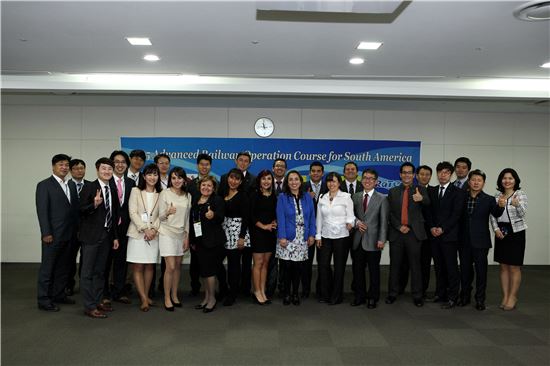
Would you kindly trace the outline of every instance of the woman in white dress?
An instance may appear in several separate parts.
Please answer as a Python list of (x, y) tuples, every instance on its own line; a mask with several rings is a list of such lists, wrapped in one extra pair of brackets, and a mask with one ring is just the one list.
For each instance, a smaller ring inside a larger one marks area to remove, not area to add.
[(148, 296), (154, 272), (154, 267), (157, 263), (158, 257), (158, 232), (160, 224), (159, 213), (159, 194), (161, 190), (160, 182), (159, 178), (160, 174), (158, 167), (154, 164), (150, 164), (144, 168), (138, 187), (134, 187), (131, 192), (128, 204), (131, 222), (127, 234), (129, 238), (127, 252), (127, 262), (133, 263), (133, 279), (141, 301), (140, 309), (146, 313), (149, 309), (153, 302)]
[(189, 214), (191, 206), (191, 196), (186, 190), (187, 177), (185, 171), (180, 167), (174, 167), (169, 174), (168, 188), (164, 190), (160, 193), (159, 204), (160, 219), (159, 240), (160, 255), (165, 258), (166, 268), (164, 275), (164, 306), (167, 311), (174, 311), (174, 307), (181, 307), (177, 292), (181, 273), (181, 265), (184, 253), (189, 247)]

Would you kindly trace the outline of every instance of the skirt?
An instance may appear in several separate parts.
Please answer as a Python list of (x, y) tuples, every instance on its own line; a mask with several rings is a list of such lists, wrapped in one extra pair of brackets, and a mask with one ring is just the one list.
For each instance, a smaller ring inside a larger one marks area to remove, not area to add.
[(197, 255), (199, 266), (199, 273), (200, 277), (204, 278), (208, 277), (215, 276), (218, 272), (225, 256), (225, 249), (221, 246), (217, 246), (213, 248), (206, 248), (199, 244), (197, 247)]
[(267, 253), (274, 252), (275, 250), (277, 239), (276, 234), (276, 230), (270, 231), (261, 229), (257, 227), (253, 227), (251, 230), (251, 245), (253, 253)]
[(142, 239), (137, 239), (130, 237), (128, 238), (127, 257), (127, 262), (145, 264), (155, 264), (158, 262), (159, 246), (159, 242), (158, 238), (155, 239), (148, 242)]
[(183, 246), (183, 242), (184, 234), (182, 233), (176, 235), (176, 237), (169, 236), (161, 234), (159, 234), (159, 244), (160, 256), (164, 257), (171, 256), (184, 256)]
[(513, 233), (510, 226), (507, 236), (506, 234), (503, 239), (495, 238), (494, 261), (503, 264), (518, 266), (522, 266), (524, 261), (526, 238), (526, 234), (525, 230)]
[[(235, 218), (225, 217), (222, 226), (224, 230), (227, 240), (225, 244), (225, 248), (230, 250), (237, 249), (238, 245), (237, 244), (241, 230), (242, 218)], [(250, 247), (250, 236), (247, 230), (244, 240), (244, 247)]]

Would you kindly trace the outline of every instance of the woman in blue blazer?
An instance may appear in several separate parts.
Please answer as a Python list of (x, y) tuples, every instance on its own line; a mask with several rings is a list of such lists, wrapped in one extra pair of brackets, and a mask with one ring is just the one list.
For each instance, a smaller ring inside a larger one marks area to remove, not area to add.
[[(301, 189), (302, 179), (301, 175), (297, 171), (293, 170), (287, 174), (283, 184), (283, 193), (278, 195), (277, 206), (277, 235), (278, 241), (276, 251), (276, 255), (283, 267), (284, 295), (283, 305), (288, 305), (292, 302), (295, 306), (300, 304), (300, 299), (298, 295), (298, 291), (303, 265), (308, 260), (308, 247), (314, 244), (314, 239), (316, 232), (314, 204), (312, 199), (309, 194), (304, 194)], [(292, 300), (289, 294), (292, 283)]]

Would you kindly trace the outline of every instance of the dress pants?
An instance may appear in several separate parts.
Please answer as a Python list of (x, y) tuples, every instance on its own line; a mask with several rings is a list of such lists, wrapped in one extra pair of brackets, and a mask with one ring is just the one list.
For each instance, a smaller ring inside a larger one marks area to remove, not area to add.
[[(349, 249), (349, 242), (348, 237), (334, 239), (322, 238), (322, 246), (317, 251), (319, 277), (320, 281), (320, 299), (335, 302), (341, 302), (343, 298), (343, 288), (344, 278)], [(331, 261), (332, 257), (334, 264), (334, 273), (331, 267)]]
[(400, 271), (399, 288), (399, 294), (401, 294), (405, 292), (409, 279), (409, 271), (410, 273), (409, 263), (406, 251), (403, 253), (403, 257), (402, 264)]
[(197, 251), (192, 248), (190, 248), (190, 255), (191, 253), (190, 260), (189, 272), (191, 283), (191, 290), (194, 294), (199, 292), (201, 287), (200, 276), (199, 264), (197, 256)]
[(475, 294), (475, 301), (484, 303), (486, 298), (487, 277), (488, 261), (487, 259), (489, 248), (474, 248), (468, 243), (463, 243), (460, 252), (460, 261), (461, 293), (462, 299), (469, 299), (471, 295), (474, 273), (473, 271), (475, 266), (476, 289)]
[[(381, 250), (371, 251), (365, 251), (360, 244), (357, 249), (351, 249), (351, 255), (353, 263), (353, 277), (355, 285), (355, 300), (362, 302), (368, 299), (378, 302), (380, 297), (380, 268)], [(365, 272), (368, 267), (369, 274), (369, 288), (367, 293), (366, 284), (366, 276)]]
[(421, 243), (417, 238), (411, 229), (406, 235), (399, 232), (397, 238), (390, 242), (390, 269), (389, 290), (388, 295), (396, 298), (399, 293), (402, 263), (404, 259), (404, 254), (405, 252), (409, 263), (411, 283), (411, 293), (414, 299), (422, 299), (422, 281), (420, 265)]
[(49, 244), (42, 243), (41, 259), (41, 263), (38, 275), (37, 297), (38, 305), (45, 306), (51, 305), (53, 301), (61, 299), (65, 297), (64, 291), (67, 283), (68, 271), (69, 249), (69, 241), (62, 242), (55, 241)]
[(279, 262), (281, 266), (284, 275), (283, 282), (283, 286), (284, 292), (281, 293), (286, 297), (292, 295), (298, 297), (301, 274), (306, 261), (298, 261), (284, 260), (280, 259)]
[(436, 274), (436, 290), (435, 295), (443, 299), (448, 298), (448, 300), (457, 301), (460, 282), (457, 259), (458, 247), (457, 242), (444, 242), (439, 238), (433, 238), (431, 242), (432, 252)]
[(80, 282), (80, 288), (83, 298), (83, 302), (85, 310), (91, 310), (96, 309), (101, 302), (103, 295), (105, 280), (104, 276), (106, 264), (112, 245), (113, 238), (111, 233), (102, 228), (102, 232), (97, 242), (89, 242), (83, 241), (82, 247), (83, 255), (82, 274)]
[[(104, 275), (105, 279), (104, 292), (103, 297), (109, 299), (118, 299), (125, 294), (124, 291), (128, 269), (128, 264), (126, 259), (128, 240), (128, 236), (122, 236), (119, 240), (119, 248), (115, 250), (111, 248), (107, 261)], [(112, 286), (110, 286), (110, 277), (111, 269), (112, 267), (113, 279)]]
[(423, 240), (421, 246), (421, 266), (422, 284), (423, 296), (426, 296), (427, 291), (429, 287), (430, 278), (431, 272), (431, 262), (432, 260), (431, 245), (429, 240)]
[(229, 286), (229, 293), (233, 298), (237, 297), (239, 293), (250, 294), (251, 284), (252, 251), (250, 247), (246, 247), (241, 250), (237, 249), (226, 249), (227, 262), (228, 264), (227, 274)]
[[(312, 271), (313, 262), (315, 255), (315, 251), (316, 245), (312, 245), (308, 247), (308, 259), (304, 265), (302, 273), (301, 283), (302, 287), (302, 294), (309, 295), (311, 291)], [(316, 292), (319, 290), (317, 286), (316, 288)], [(317, 280), (316, 286), (319, 285)]]
[[(74, 290), (76, 283), (75, 277), (77, 273), (77, 261), (78, 253), (81, 247), (81, 243), (76, 234), (70, 241), (68, 250), (69, 250), (67, 266), (68, 266), (68, 273), (66, 289)], [(81, 264), (78, 267), (78, 273), (79, 279), (81, 272)], [(80, 258), (79, 263), (82, 263), (82, 254), (80, 251)]]

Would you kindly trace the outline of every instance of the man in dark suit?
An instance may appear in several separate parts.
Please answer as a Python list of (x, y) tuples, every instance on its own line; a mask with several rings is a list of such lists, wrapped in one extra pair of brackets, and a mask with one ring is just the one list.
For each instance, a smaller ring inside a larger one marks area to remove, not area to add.
[[(314, 203), (315, 215), (317, 214), (317, 206), (320, 195), (321, 195), (329, 191), (325, 181), (323, 182), (324, 167), (322, 163), (318, 161), (315, 161), (310, 164), (309, 171), (309, 180), (302, 185), (302, 190), (308, 193), (312, 198)], [(309, 298), (311, 288), (312, 272), (312, 268), (315, 255), (316, 245), (308, 246), (308, 259), (302, 272), (302, 277), (301, 281), (302, 285), (302, 298)], [(320, 294), (319, 287), (319, 281), (317, 277), (316, 286), (316, 294)]]
[[(426, 239), (422, 241), (421, 254), (421, 270), (422, 278), (423, 298), (426, 299), (429, 286), (431, 271), (431, 260), (432, 262), (431, 245), (430, 241), (427, 237)], [(416, 168), (416, 178), (419, 185), (425, 187), (428, 191), (430, 182), (432, 175), (432, 168), (427, 165), (422, 165)], [(423, 206), (423, 216), (426, 217), (425, 211), (430, 208), (427, 206)], [(425, 222), (425, 228), (427, 234), (430, 231)]]
[[(353, 280), (355, 284), (355, 298), (350, 306), (357, 306), (363, 304), (368, 299), (367, 308), (372, 309), (376, 308), (380, 295), (380, 262), (382, 250), (387, 238), (389, 207), (386, 197), (375, 190), (378, 180), (378, 173), (373, 169), (366, 169), (362, 175), (363, 192), (358, 192), (353, 195), (354, 212), (356, 219), (356, 229), (353, 239), (351, 254), (354, 265)], [(369, 273), (369, 291), (366, 291), (365, 271), (368, 265)]]
[(430, 187), (429, 193), (431, 202), (430, 208), (427, 212), (427, 222), (430, 229), (430, 236), (436, 274), (436, 290), (434, 302), (443, 302), (442, 308), (447, 309), (455, 307), (458, 299), (459, 283), (459, 276), (457, 258), (458, 244), (459, 221), (462, 211), (465, 191), (449, 182), (455, 168), (448, 161), (438, 163), (436, 169), (439, 185), (434, 187)]
[(75, 184), (71, 181), (64, 182), (69, 170), (70, 157), (64, 154), (57, 154), (52, 159), (52, 176), (38, 183), (36, 190), (36, 206), (41, 235), (42, 250), (41, 257), (41, 264), (38, 276), (37, 296), (38, 308), (45, 311), (59, 311), (59, 307), (54, 303), (75, 304), (74, 300), (67, 297), (64, 291), (67, 284), (69, 265), (69, 249), (70, 241), (75, 235), (77, 226), (78, 208), (78, 197)]
[[(242, 190), (248, 194), (254, 191), (256, 178), (248, 169), (249, 169), (251, 162), (251, 156), (249, 152), (245, 151), (243, 152), (239, 152), (235, 161), (237, 170), (238, 168), (243, 174), (244, 178), (241, 184)], [(223, 197), (228, 190), (227, 174), (223, 174), (220, 179), (220, 185), (218, 189), (218, 194)]]
[[(128, 178), (126, 174), (129, 163), (129, 157), (124, 151), (116, 150), (109, 156), (114, 164), (113, 176), (109, 182), (116, 187), (116, 197), (119, 203), (119, 220), (115, 225), (119, 242), (119, 247), (117, 250), (111, 249), (109, 253), (104, 275), (105, 277), (104, 298), (102, 303), (107, 304), (112, 300), (126, 304), (131, 304), (130, 300), (125, 292), (125, 286), (128, 268), (126, 258), (128, 240), (127, 233), (130, 222), (128, 203), (130, 194), (135, 182), (133, 179)], [(111, 287), (110, 280), (111, 267), (113, 275)]]
[[(75, 278), (77, 271), (76, 259), (81, 246), (80, 241), (77, 230), (70, 242), (69, 252), (68, 271), (69, 269), (67, 284), (65, 290), (66, 296), (71, 296), (74, 294)], [(77, 190), (77, 194), (79, 195), (84, 186), (91, 183), (90, 181), (84, 179), (86, 171), (86, 165), (84, 161), (80, 159), (71, 159), (69, 164), (71, 176), (71, 180), (75, 183)], [(81, 276), (81, 266), (79, 266), (78, 275)], [(82, 255), (80, 255), (80, 263), (82, 263)], [(77, 218), (77, 226), (79, 222), (79, 218)]]
[(411, 291), (414, 303), (418, 308), (424, 305), (422, 294), (422, 281), (420, 265), (421, 259), (421, 243), (426, 237), (422, 208), (430, 204), (430, 200), (425, 187), (414, 184), (414, 167), (412, 163), (406, 162), (400, 166), (400, 176), (402, 184), (389, 190), (388, 199), (390, 210), (390, 226), (389, 230), (390, 250), (390, 268), (389, 291), (388, 296), (385, 301), (387, 305), (394, 303), (399, 292), (400, 271), (402, 267), (403, 253), (407, 254), (411, 276)]
[(111, 246), (116, 250), (119, 246), (117, 229), (119, 204), (116, 187), (111, 181), (113, 175), (114, 163), (109, 158), (100, 158), (95, 163), (98, 179), (82, 189), (80, 199), (80, 209), (81, 217), (80, 234), (82, 242), (83, 259), (81, 283), (80, 287), (85, 310), (85, 314), (93, 318), (107, 318), (106, 312), (112, 311), (112, 306), (102, 303), (105, 280), (104, 276), (107, 261)]
[(140, 177), (140, 173), (146, 159), (146, 155), (144, 151), (140, 149), (135, 149), (130, 152), (129, 156), (130, 162), (126, 176), (131, 179), (135, 182), (135, 186), (138, 186)]
[(460, 157), (455, 160), (454, 167), (454, 172), (457, 178), (452, 184), (461, 189), (466, 190), (468, 189), (468, 175), (471, 169), (472, 163), (469, 158), (465, 157)]
[(476, 305), (476, 309), (481, 311), (485, 310), (485, 293), (487, 281), (487, 270), (488, 264), (487, 257), (489, 250), (492, 246), (488, 223), (490, 214), (497, 218), (501, 216), (505, 208), (499, 206), (493, 196), (491, 196), (483, 192), (486, 176), (482, 171), (477, 169), (470, 172), (468, 181), (469, 189), (465, 200), (461, 219), (459, 236), (461, 249), (460, 254), (461, 282), (461, 298), (459, 299), (458, 306), (465, 306), (469, 304), (472, 289), (473, 275), (473, 271), (472, 264), (475, 265), (476, 283), (476, 290), (475, 295)]

